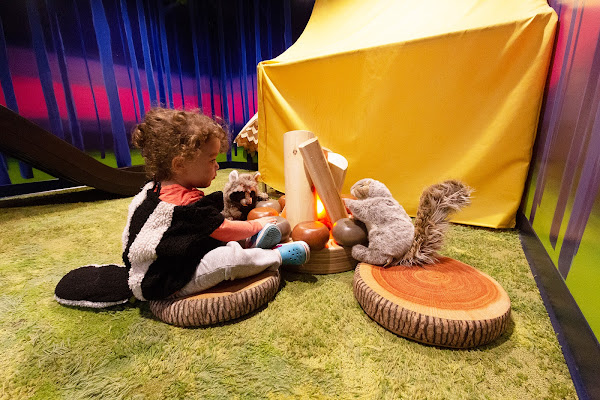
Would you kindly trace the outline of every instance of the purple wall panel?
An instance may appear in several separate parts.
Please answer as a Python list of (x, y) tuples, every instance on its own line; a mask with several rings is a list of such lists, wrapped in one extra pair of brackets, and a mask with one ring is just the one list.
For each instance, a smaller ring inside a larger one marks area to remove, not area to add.
[(600, 180), (600, 4), (574, 0), (550, 0), (550, 5), (557, 11), (559, 22), (555, 50), (539, 127), (536, 149), (533, 157), (531, 178), (524, 199), (524, 212), (549, 254), (596, 335), (600, 337), (600, 318), (595, 310), (600, 298), (595, 288), (600, 282), (600, 269), (593, 267), (596, 254), (600, 253), (600, 238), (589, 234), (600, 229), (598, 211)]

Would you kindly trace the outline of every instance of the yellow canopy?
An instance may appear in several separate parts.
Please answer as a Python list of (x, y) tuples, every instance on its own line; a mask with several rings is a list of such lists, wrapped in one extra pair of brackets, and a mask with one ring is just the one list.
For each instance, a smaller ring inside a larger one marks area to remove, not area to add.
[(549, 64), (557, 16), (544, 0), (371, 0), (317, 0), (307, 27), (296, 43), (278, 57), (258, 64), (259, 136), (259, 170), (265, 183), (284, 192), (283, 133), (300, 128), (314, 132), (323, 146), (346, 157), (349, 163), (344, 192), (357, 180), (368, 177), (383, 181), (410, 215), (415, 215), (421, 191), (428, 185), (447, 179), (460, 179), (475, 189), (472, 205), (453, 217), (455, 222), (492, 227), (512, 227), (522, 194), (531, 156), (545, 80)]

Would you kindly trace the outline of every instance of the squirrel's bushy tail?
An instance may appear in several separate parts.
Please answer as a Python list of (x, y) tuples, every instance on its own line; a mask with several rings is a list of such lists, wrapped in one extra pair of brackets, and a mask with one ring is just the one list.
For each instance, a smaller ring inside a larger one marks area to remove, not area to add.
[(422, 194), (414, 223), (415, 227), (415, 237), (411, 247), (402, 260), (394, 264), (405, 265), (422, 265), (436, 262), (436, 253), (441, 248), (448, 224), (447, 219), (450, 214), (457, 211), (470, 204), (470, 196), (472, 189), (461, 182), (456, 180), (449, 180), (431, 186), (425, 189)]

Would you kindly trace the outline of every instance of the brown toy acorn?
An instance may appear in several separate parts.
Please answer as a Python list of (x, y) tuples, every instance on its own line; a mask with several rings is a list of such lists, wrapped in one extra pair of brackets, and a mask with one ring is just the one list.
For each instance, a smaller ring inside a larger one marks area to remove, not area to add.
[(266, 200), (260, 201), (256, 204), (256, 208), (267, 207), (269, 207), (275, 209), (278, 213), (281, 212), (282, 208), (280, 205), (279, 201), (274, 199), (268, 199)]
[(326, 245), (329, 239), (329, 230), (325, 224), (317, 221), (305, 221), (297, 224), (292, 231), (292, 239), (295, 241), (305, 241), (309, 246), (312, 251), (322, 250)]
[(276, 210), (270, 207), (262, 207), (258, 208), (255, 208), (251, 210), (248, 214), (248, 220), (252, 220), (263, 217), (274, 216), (278, 216), (279, 214)]
[(276, 216), (276, 225), (279, 229), (281, 233), (282, 239), (281, 237), (281, 242), (285, 242), (289, 240), (291, 233), (291, 227), (288, 221), (288, 220), (283, 217), (279, 216)]
[(351, 247), (358, 244), (366, 244), (368, 241), (366, 225), (360, 221), (349, 218), (343, 218), (335, 222), (331, 231), (334, 239), (339, 245)]

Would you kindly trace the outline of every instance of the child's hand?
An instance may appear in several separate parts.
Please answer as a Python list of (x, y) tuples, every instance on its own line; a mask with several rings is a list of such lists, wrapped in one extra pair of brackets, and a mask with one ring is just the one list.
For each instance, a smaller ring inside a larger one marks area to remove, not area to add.
[(255, 221), (259, 222), (264, 229), (264, 227), (265, 225), (269, 223), (275, 224), (277, 221), (276, 217), (272, 216), (266, 216), (268, 217), (263, 217), (255, 219)]

